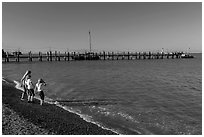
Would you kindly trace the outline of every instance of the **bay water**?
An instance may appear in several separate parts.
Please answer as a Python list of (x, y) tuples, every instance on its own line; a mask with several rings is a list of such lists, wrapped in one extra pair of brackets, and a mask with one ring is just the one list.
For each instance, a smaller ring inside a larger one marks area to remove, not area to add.
[(111, 130), (120, 134), (128, 134), (132, 135), (137, 134), (163, 134), (167, 135), (178, 134), (202, 134), (202, 54), (195, 54), (196, 58), (190, 59), (166, 59), (126, 60), (74, 61), (49, 62), (45, 61), (41, 62), (36, 61), (32, 62), (21, 62), (17, 63), (13, 62), (9, 63), (2, 63), (2, 76), (12, 80), (20, 81), (26, 70), (32, 70), (32, 80), (35, 84), (40, 77), (46, 81), (47, 85), (44, 89), (47, 101), (54, 102), (65, 109), (81, 116), (85, 120), (96, 124), (100, 126)]

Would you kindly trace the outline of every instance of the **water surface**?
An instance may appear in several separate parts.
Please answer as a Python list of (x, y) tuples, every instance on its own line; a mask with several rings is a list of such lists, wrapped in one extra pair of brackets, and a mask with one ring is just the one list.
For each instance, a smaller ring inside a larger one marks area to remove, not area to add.
[(27, 69), (32, 71), (32, 81), (36, 83), (38, 78), (42, 78), (49, 84), (45, 88), (45, 93), (48, 98), (59, 101), (59, 104), (72, 111), (79, 114), (87, 120), (94, 122), (99, 125), (116, 131), (121, 134), (202, 134), (202, 59), (201, 54), (195, 54), (197, 58), (191, 59), (181, 59), (127, 60), (86, 61), (54, 62), (31, 62), (9, 63), (2, 63), (3, 76), (13, 80), (19, 81)]

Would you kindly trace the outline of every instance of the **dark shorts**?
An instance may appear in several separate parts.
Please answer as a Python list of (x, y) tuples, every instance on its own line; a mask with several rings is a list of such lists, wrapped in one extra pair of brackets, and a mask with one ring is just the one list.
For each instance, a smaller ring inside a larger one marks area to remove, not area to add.
[(40, 98), (43, 100), (44, 100), (44, 93), (45, 92), (41, 91), (39, 93)]
[(34, 89), (28, 89), (28, 95), (30, 96), (34, 96)]

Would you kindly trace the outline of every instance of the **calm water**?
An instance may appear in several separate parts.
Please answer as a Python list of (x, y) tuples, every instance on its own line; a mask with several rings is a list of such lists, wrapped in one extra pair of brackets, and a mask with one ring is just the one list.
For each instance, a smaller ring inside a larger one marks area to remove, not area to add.
[(13, 80), (19, 81), (27, 69), (32, 70), (32, 80), (36, 83), (38, 78), (42, 78), (48, 83), (45, 94), (49, 99), (58, 100), (59, 104), (68, 110), (70, 110), (80, 115), (85, 119), (93, 122), (103, 127), (111, 129), (121, 134), (202, 134), (202, 59), (201, 54), (196, 54), (194, 59), (179, 59), (141, 60), (97, 61), (45, 62), (27, 62), (2, 64), (3, 76)]

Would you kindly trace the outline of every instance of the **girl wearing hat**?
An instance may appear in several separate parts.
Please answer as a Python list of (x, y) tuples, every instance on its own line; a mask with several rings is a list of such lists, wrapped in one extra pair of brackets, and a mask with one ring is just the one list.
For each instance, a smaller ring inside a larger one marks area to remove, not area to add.
[(31, 71), (29, 70), (28, 69), (24, 75), (21, 80), (23, 88), (24, 89), (21, 96), (21, 100), (25, 100), (24, 99), (25, 94), (27, 94), (28, 97), (27, 88), (26, 82), (29, 75), (30, 77), (31, 75)]

